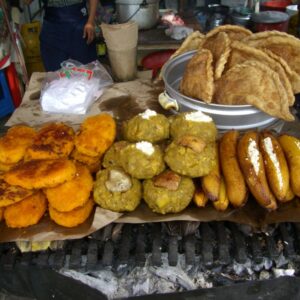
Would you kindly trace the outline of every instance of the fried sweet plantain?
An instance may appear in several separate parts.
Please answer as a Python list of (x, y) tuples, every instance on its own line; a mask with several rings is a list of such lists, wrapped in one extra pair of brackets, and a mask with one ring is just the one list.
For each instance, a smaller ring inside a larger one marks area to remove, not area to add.
[(75, 164), (71, 161), (66, 159), (57, 159), (55, 160), (37, 160), (29, 161), (12, 169), (4, 174), (4, 180), (8, 183), (12, 185), (16, 185), (28, 189), (32, 189), (47, 188), (56, 186), (70, 180), (75, 176), (76, 170)]
[(47, 203), (45, 195), (40, 191), (36, 193), (15, 204), (9, 206), (5, 209), (4, 214), (4, 218), (8, 227), (15, 228), (21, 228), (30, 226), (38, 223), (45, 213), (47, 209)]

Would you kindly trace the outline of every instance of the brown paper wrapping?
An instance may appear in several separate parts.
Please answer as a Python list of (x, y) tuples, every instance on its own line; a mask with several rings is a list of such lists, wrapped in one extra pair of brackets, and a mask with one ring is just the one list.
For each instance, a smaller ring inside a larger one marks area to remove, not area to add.
[[(214, 209), (211, 204), (204, 208), (195, 207), (192, 203), (186, 210), (180, 213), (163, 215), (153, 213), (143, 202), (134, 212), (121, 214), (102, 209), (97, 207), (94, 214), (83, 224), (71, 229), (65, 228), (55, 224), (48, 217), (44, 217), (39, 224), (23, 229), (11, 229), (6, 227), (4, 223), (0, 223), (0, 242), (17, 241), (25, 240), (34, 241), (46, 241), (55, 240), (76, 239), (84, 237), (113, 222), (126, 223), (166, 222), (175, 221), (199, 221), (203, 222), (216, 221), (230, 221), (248, 225), (259, 228), (265, 225), (280, 222), (300, 222), (300, 203), (298, 198), (288, 203), (284, 204), (280, 204), (278, 210), (273, 212), (268, 212), (257, 204), (254, 199), (250, 198), (244, 208), (236, 209), (231, 208), (223, 212), (219, 212)], [(116, 119), (119, 125), (124, 121), (143, 111), (148, 108), (155, 110), (160, 113), (164, 112), (159, 105), (156, 98), (163, 89), (163, 85), (154, 85), (148, 80), (137, 80), (123, 83), (118, 83), (106, 90), (103, 96), (95, 102), (88, 114), (93, 115), (105, 111), (113, 115)], [(53, 115), (42, 112), (40, 105), (38, 100), (34, 100), (39, 92), (41, 82), (40, 78), (44, 75), (40, 73), (36, 74), (34, 73), (21, 105), (14, 113), (10, 119), (7, 125), (11, 126), (22, 123), (26, 123), (34, 127), (38, 127), (43, 123), (49, 121), (62, 121), (67, 123), (76, 129), (82, 121), (82, 116), (74, 120), (74, 116), (64, 115)], [(284, 124), (282, 131), (299, 137), (300, 133), (300, 125), (298, 120)]]

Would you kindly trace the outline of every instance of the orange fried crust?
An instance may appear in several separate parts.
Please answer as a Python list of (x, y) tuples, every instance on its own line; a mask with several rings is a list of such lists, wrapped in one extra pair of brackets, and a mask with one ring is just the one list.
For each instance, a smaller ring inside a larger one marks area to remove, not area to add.
[(76, 170), (75, 164), (71, 161), (66, 159), (58, 159), (54, 160), (48, 159), (50, 160), (33, 160), (17, 166), (4, 174), (4, 180), (8, 183), (12, 185), (17, 185), (29, 189), (36, 189), (54, 187), (65, 182), (66, 181), (70, 180), (75, 176)]
[(52, 159), (67, 157), (71, 152), (74, 146), (74, 136), (75, 134), (73, 129), (65, 124), (61, 123), (52, 123), (45, 125), (38, 131), (37, 135), (34, 140), (32, 145), (28, 148), (25, 154), (25, 160)]
[(77, 163), (76, 166), (76, 172), (75, 177), (71, 180), (64, 183), (53, 188), (49, 188), (44, 190), (48, 199), (49, 203), (52, 207), (58, 211), (63, 212), (68, 212), (76, 208), (84, 205), (88, 200), (93, 187), (93, 179), (87, 167), (81, 164)]
[(32, 195), (35, 191), (22, 188), (23, 187), (11, 185), (0, 179), (0, 207), (5, 207), (16, 203)]
[(111, 146), (116, 136), (116, 124), (113, 118), (108, 114), (102, 114), (93, 116), (86, 119), (81, 125), (79, 133), (75, 136), (75, 144), (76, 148), (80, 153), (91, 156), (100, 156), (104, 154), (107, 149)]
[(38, 223), (46, 211), (47, 207), (47, 203), (45, 195), (42, 192), (38, 192), (28, 197), (22, 201), (18, 203), (12, 205), (6, 208), (4, 212), (4, 218), (8, 227), (14, 228), (18, 228), (27, 227)]
[(7, 132), (5, 136), (0, 138), (0, 163), (7, 164), (14, 164), (20, 161), (24, 156), (26, 150), (28, 146), (32, 143), (36, 133), (34, 129), (30, 127), (21, 125), (10, 128)]
[(49, 206), (49, 210), (50, 218), (56, 223), (62, 226), (67, 227), (74, 227), (84, 222), (89, 216), (92, 211), (95, 202), (90, 198), (84, 206), (75, 209), (69, 212), (60, 212), (56, 210), (50, 205)]
[(0, 208), (0, 223), (2, 221), (4, 212), (4, 208)]
[(98, 163), (100, 160), (101, 156), (91, 156), (80, 153), (75, 147), (71, 154), (71, 157), (75, 159), (75, 160), (85, 164), (90, 165)]
[(0, 171), (4, 171), (4, 172), (8, 171), (13, 168), (16, 164), (15, 163), (11, 164), (4, 163), (0, 162)]

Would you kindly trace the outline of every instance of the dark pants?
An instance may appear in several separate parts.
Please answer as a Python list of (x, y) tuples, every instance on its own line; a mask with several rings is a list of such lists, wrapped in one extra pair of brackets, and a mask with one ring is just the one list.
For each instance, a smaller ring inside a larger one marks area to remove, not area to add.
[(85, 64), (86, 64), (97, 59), (96, 46), (95, 41), (88, 45), (83, 37), (83, 30), (87, 20), (87, 16), (82, 16), (80, 8), (72, 6), (71, 8), (51, 8), (46, 10), (41, 33), (40, 36), (40, 45), (42, 58), (46, 71), (54, 71), (60, 69), (60, 65), (64, 60), (73, 59)]

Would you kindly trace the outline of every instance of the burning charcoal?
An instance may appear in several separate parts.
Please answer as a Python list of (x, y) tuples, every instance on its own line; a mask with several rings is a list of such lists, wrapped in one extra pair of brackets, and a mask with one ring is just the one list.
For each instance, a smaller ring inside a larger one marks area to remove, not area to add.
[(260, 280), (265, 280), (270, 279), (271, 274), (267, 271), (264, 270), (260, 272), (259, 277)]
[(281, 269), (273, 268), (272, 270), (275, 277), (276, 278), (284, 276), (294, 276), (295, 270), (293, 269)]

